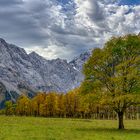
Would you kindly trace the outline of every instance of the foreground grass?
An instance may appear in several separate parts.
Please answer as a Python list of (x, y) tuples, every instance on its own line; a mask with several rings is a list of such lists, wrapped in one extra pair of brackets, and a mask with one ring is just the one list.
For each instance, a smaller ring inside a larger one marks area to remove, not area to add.
[(0, 116), (0, 140), (139, 140), (140, 138), (140, 121), (125, 121), (125, 125), (127, 129), (122, 131), (116, 129), (117, 127), (117, 121), (94, 120), (71, 119), (55, 119), (43, 118), (23, 117), (10, 117)]

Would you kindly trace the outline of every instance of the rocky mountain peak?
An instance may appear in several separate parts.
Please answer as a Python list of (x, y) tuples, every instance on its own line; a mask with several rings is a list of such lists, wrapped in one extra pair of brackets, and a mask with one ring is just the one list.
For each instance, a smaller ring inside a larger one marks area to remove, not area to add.
[(92, 50), (89, 50), (81, 54), (77, 57), (74, 58), (69, 64), (71, 65), (76, 69), (80, 71), (82, 71), (83, 65), (89, 58), (91, 56)]
[(35, 52), (34, 51), (30, 53), (29, 52), (29, 56), (38, 58), (39, 57), (40, 59), (41, 56)]
[(34, 52), (27, 54), (25, 50), (14, 45), (8, 43), (4, 40), (0, 38), (0, 75), (1, 91), (3, 91), (2, 96), (2, 98), (0, 98), (0, 104), (6, 99), (7, 93), (8, 95), (8, 99), (11, 98), (12, 100), (16, 99), (19, 95), (26, 92), (27, 95), (31, 95), (33, 96), (35, 92), (41, 91), (46, 92), (54, 91), (64, 93), (79, 86), (82, 81), (84, 77), (81, 72), (82, 68), (83, 65), (90, 55), (90, 53), (88, 52), (82, 54), (69, 63), (65, 60), (59, 58), (57, 59), (51, 60), (47, 60), (41, 56)]
[(0, 43), (5, 44), (6, 44), (6, 41), (4, 39), (0, 38)]

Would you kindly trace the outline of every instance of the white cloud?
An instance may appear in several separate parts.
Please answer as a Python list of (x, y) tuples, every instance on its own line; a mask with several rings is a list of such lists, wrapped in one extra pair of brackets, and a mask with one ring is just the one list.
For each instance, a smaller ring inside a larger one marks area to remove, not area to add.
[(47, 59), (48, 60), (60, 58), (65, 59), (67, 58), (69, 60), (71, 59), (68, 57), (71, 53), (71, 56), (74, 52), (70, 49), (65, 47), (53, 45), (51, 45), (49, 46), (45, 48), (44, 48), (40, 46), (36, 46), (28, 48), (26, 48), (24, 49), (28, 52), (26, 53), (30, 53), (34, 51), (41, 55), (43, 57)]
[(65, 5), (59, 3), (58, 0), (11, 0), (9, 3), (9, 0), (2, 0), (0, 3), (0, 17), (1, 21), (0, 24), (1, 36), (10, 41), (20, 46), (25, 47), (28, 52), (35, 51), (48, 59), (58, 58), (57, 57), (70, 59), (82, 52), (87, 50), (96, 46), (101, 46), (112, 36), (116, 36), (125, 34), (130, 33), (136, 33), (140, 32), (140, 5), (131, 6), (123, 5), (122, 6), (118, 5), (119, 0), (73, 0)]

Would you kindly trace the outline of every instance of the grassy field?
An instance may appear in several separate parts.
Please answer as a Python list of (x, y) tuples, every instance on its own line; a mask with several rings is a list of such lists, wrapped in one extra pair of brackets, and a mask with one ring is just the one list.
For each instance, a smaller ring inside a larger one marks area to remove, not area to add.
[(23, 117), (10, 117), (0, 116), (0, 140), (140, 140), (140, 121), (125, 121), (125, 125), (127, 129), (122, 131), (116, 129), (117, 127), (117, 121), (94, 120), (71, 119), (55, 119), (43, 118)]

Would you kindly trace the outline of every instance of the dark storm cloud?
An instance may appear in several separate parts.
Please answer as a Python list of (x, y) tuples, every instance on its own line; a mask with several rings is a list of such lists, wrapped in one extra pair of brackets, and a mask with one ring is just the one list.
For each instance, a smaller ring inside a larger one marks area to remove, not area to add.
[[(17, 44), (22, 46), (33, 45), (43, 45), (46, 43), (47, 45), (47, 41), (45, 39), (49, 36), (43, 32), (41, 31), (41, 27), (40, 27), (30, 11), (25, 7), (23, 1), (17, 0), (0, 0), (0, 18), (1, 20), (0, 25), (0, 29), (1, 35), (11, 42), (17, 43)], [(42, 9), (42, 7), (39, 8)], [(38, 8), (37, 11), (39, 10)]]
[(22, 3), (22, 0), (0, 0), (0, 6), (8, 6), (20, 4)]

